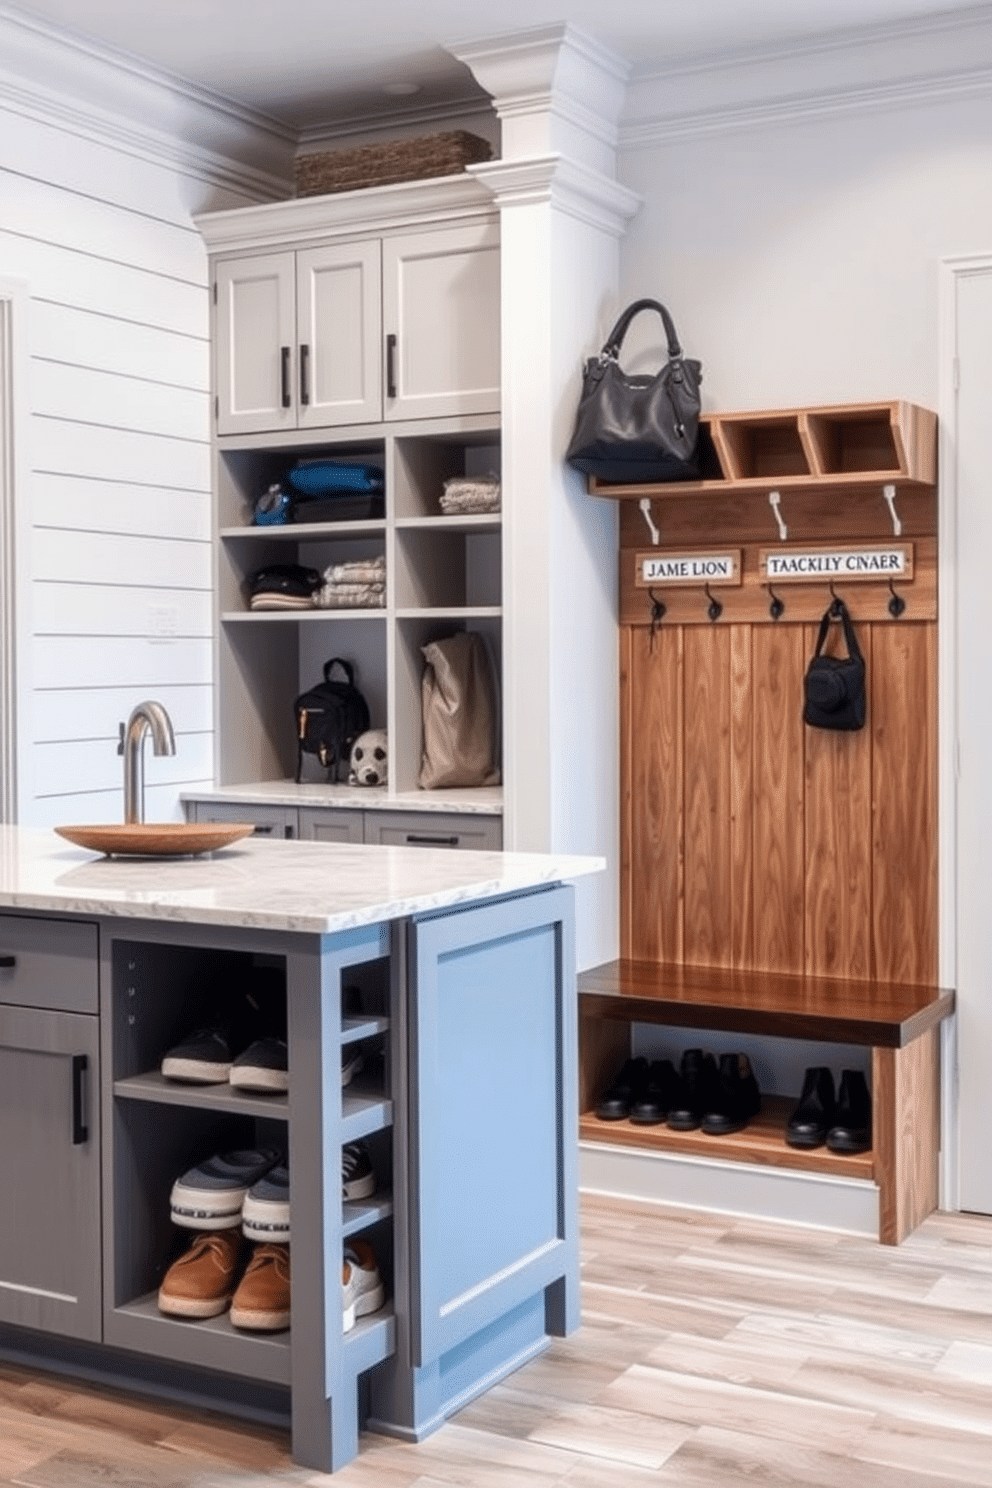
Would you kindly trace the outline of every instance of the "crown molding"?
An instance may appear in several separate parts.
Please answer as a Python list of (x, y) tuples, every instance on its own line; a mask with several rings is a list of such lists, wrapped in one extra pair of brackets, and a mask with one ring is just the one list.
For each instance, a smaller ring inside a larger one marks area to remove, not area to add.
[(983, 5), (952, 14), (934, 15), (903, 22), (823, 33), (810, 39), (770, 47), (697, 55), (670, 69), (635, 72), (628, 87), (625, 115), (620, 128), (620, 149), (629, 150), (722, 133), (773, 126), (830, 116), (973, 98), (987, 93), (992, 85), (992, 5)]
[(195, 215), (194, 221), (211, 251), (242, 251), (293, 240), (296, 245), (357, 232), (378, 232), (476, 217), (493, 217), (493, 195), (469, 174), (365, 188), (361, 190), (294, 199)]
[(126, 54), (69, 35), (0, 2), (0, 107), (120, 149), (125, 153), (160, 163), (255, 199), (285, 195), (291, 180), (297, 132), (276, 120), (157, 69)]
[(462, 99), (451, 99), (435, 105), (427, 104), (404, 108), (391, 107), (378, 113), (365, 112), (302, 128), (298, 137), (299, 150), (304, 153), (337, 146), (358, 136), (379, 139), (394, 138), (411, 132), (436, 130), (439, 126), (469, 124), (476, 120), (487, 126), (487, 133), (492, 132), (496, 123), (491, 100), (473, 94)]
[(619, 239), (623, 237), (629, 223), (640, 207), (643, 198), (621, 184), (560, 155), (550, 155), (524, 160), (488, 162), (467, 167), (469, 173), (488, 188), (500, 210), (546, 203), (569, 216)]

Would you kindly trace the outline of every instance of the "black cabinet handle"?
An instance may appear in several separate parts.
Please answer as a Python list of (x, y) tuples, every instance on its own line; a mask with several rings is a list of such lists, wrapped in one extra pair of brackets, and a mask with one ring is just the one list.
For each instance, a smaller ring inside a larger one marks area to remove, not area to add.
[(254, 836), (270, 835), (273, 831), (273, 824), (269, 823), (264, 824), (256, 823), (254, 829)]
[(83, 1078), (88, 1066), (88, 1056), (75, 1054), (72, 1058), (72, 1145), (81, 1145), (87, 1142), (89, 1136), (88, 1129), (84, 1121), (83, 1094)]
[(406, 843), (410, 845), (421, 845), (436, 846), (457, 847), (460, 839), (457, 835), (448, 836), (408, 833), (405, 838)]
[(299, 349), (300, 359), (300, 396), (302, 405), (306, 405), (310, 403), (309, 382), (309, 359), (310, 349), (308, 344), (301, 344)]
[(386, 339), (386, 366), (387, 396), (393, 400), (397, 395), (395, 376), (395, 355), (397, 344), (397, 336), (393, 333), (388, 333)]
[(12, 954), (4, 953), (0, 955), (0, 969), (12, 969), (16, 967), (16, 956)]
[(291, 348), (284, 345), (281, 349), (281, 406), (288, 409), (291, 405), (290, 370), (290, 362)]

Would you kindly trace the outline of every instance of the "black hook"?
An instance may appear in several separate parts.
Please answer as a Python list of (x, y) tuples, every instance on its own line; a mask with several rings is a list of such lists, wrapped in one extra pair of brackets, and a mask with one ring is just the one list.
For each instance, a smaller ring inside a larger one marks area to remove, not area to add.
[(832, 598), (832, 603), (830, 607), (831, 618), (838, 619), (843, 615), (845, 608), (844, 602), (836, 592), (833, 581), (831, 581), (829, 587)]
[(771, 585), (766, 586), (771, 599), (769, 607), (769, 612), (772, 619), (776, 621), (780, 619), (786, 609), (784, 601), (780, 597), (776, 595)]
[(893, 581), (890, 577), (889, 586), (891, 597), (888, 603), (888, 610), (894, 619), (898, 619), (904, 612), (906, 608), (906, 602), (904, 598), (895, 591)]
[(651, 628), (649, 646), (653, 651), (655, 635), (666, 613), (666, 605), (655, 594), (653, 588), (648, 588), (652, 606), (651, 613)]
[(715, 622), (722, 615), (723, 605), (711, 594), (709, 585), (707, 583), (704, 587), (705, 593), (710, 602), (707, 610), (708, 616), (711, 622)]

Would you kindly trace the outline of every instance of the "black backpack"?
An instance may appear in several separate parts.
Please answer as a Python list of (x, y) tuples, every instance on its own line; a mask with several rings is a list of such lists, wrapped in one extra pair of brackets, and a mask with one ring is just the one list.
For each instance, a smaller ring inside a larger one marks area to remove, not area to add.
[[(294, 704), (297, 726), (298, 754), (295, 782), (301, 783), (303, 753), (315, 754), (328, 772), (330, 781), (337, 781), (340, 763), (348, 756), (353, 740), (370, 727), (370, 712), (364, 697), (354, 685), (354, 669), (352, 664), (340, 658), (333, 658), (325, 663), (323, 669), (324, 681), (298, 696)], [(332, 681), (331, 673), (336, 665), (343, 670), (347, 681)]]

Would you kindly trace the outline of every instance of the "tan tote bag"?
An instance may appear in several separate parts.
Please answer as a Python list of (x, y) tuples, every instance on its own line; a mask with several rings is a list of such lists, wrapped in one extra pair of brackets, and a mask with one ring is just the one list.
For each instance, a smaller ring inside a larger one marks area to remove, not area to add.
[(420, 648), (426, 662), (422, 683), (423, 743), (419, 785), (424, 789), (499, 785), (500, 781), (498, 757), (498, 712), (494, 671), (484, 639), (475, 632), (462, 632)]

